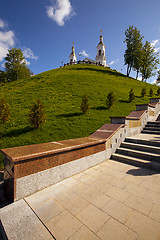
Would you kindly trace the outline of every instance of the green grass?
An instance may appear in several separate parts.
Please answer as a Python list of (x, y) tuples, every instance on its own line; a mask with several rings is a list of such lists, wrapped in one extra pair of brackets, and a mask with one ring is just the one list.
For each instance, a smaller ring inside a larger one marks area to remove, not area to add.
[[(127, 116), (131, 111), (135, 110), (135, 104), (148, 103), (149, 101), (149, 92), (151, 85), (125, 76), (119, 73), (99, 66), (79, 65), (75, 65), (44, 72), (33, 77), (5, 84), (1, 84), (0, 89), (0, 97), (5, 97), (10, 107), (11, 113), (11, 121), (3, 125), (0, 125), (0, 149), (5, 148), (31, 144), (62, 140), (65, 139), (83, 137), (90, 135), (105, 123), (110, 123), (110, 116)], [(28, 116), (31, 106), (38, 98), (41, 99), (45, 107), (47, 122), (39, 129), (35, 130), (30, 127)], [(87, 94), (89, 98), (90, 110), (84, 116), (81, 113), (80, 107), (83, 94)], [(116, 98), (116, 102), (110, 110), (106, 109), (105, 103), (107, 95), (111, 89), (115, 94)], [(128, 94), (132, 86), (136, 97), (134, 101), (130, 103), (128, 101)], [(147, 90), (147, 94), (144, 98), (140, 98), (141, 91), (144, 86)], [(156, 86), (152, 86), (154, 93), (156, 93), (157, 88)], [(1, 156), (0, 164), (2, 167), (2, 158)]]

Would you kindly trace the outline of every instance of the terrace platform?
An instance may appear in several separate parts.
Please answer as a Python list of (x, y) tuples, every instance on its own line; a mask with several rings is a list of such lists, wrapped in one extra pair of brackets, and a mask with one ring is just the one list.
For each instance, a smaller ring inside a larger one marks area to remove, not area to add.
[[(125, 239), (144, 240), (160, 240), (160, 173), (153, 170), (136, 167), (126, 164), (110, 160), (106, 161), (47, 188), (44, 189), (25, 198), (0, 209), (1, 229), (1, 236), (3, 231), (4, 239), (15, 240), (21, 239), (26, 240), (30, 239), (35, 240), (49, 240), (53, 239), (60, 240), (99, 240), (104, 240), (108, 239), (113, 240)], [(6, 234), (8, 238), (5, 238)]]

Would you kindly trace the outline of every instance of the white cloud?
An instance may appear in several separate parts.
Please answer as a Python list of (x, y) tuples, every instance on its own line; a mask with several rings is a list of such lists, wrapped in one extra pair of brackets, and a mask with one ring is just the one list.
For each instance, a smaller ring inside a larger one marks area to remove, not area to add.
[[(158, 39), (154, 40), (151, 42), (152, 47), (154, 47), (156, 53), (157, 52), (160, 50), (160, 40)], [(158, 45), (156, 48), (155, 45)]]
[(30, 62), (25, 59), (21, 62), (23, 62), (27, 65), (29, 66), (30, 64)]
[(6, 24), (5, 23), (1, 18), (0, 20), (0, 28), (4, 28)]
[(79, 52), (78, 56), (79, 55), (80, 56), (89, 57), (89, 56), (84, 49), (83, 51)]
[(120, 59), (114, 59), (116, 60), (112, 60), (108, 65), (112, 65), (120, 61), (118, 60)]
[(4, 32), (6, 31), (0, 31), (0, 61), (2, 61), (5, 56), (6, 58), (6, 55), (8, 51), (9, 48), (14, 46), (15, 42), (14, 38), (15, 36), (14, 32), (10, 30), (11, 31)]
[(64, 25), (66, 20), (67, 20), (72, 16), (75, 14), (73, 9), (69, 0), (56, 0), (52, 6), (48, 6), (47, 9), (47, 13), (48, 17), (55, 21), (59, 26), (63, 26)]
[(24, 47), (23, 50), (23, 54), (25, 58), (33, 59), (37, 60), (38, 58), (38, 56), (35, 56), (31, 49), (29, 48)]

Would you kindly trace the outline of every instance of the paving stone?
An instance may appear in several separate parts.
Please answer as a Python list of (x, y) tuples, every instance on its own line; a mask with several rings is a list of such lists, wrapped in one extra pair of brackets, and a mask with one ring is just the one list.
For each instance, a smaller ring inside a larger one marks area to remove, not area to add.
[(74, 215), (78, 214), (80, 212), (86, 208), (90, 203), (81, 197), (77, 195), (74, 195), (66, 201), (62, 202), (61, 201), (61, 205), (71, 213)]
[(46, 223), (46, 225), (48, 228), (52, 233), (55, 236), (56, 240), (66, 240), (74, 234), (82, 225), (82, 223), (80, 221), (67, 211), (65, 210), (57, 216)]
[(49, 240), (53, 239), (51, 235), (38, 218), (30, 208), (24, 200), (19, 200), (21, 201), (16, 202), (1, 209), (0, 210), (0, 218), (1, 220), (7, 236), (9, 240), (22, 240), (20, 239), (26, 240), (30, 239), (35, 240)]
[(69, 240), (81, 240), (79, 239), (88, 240), (99, 240), (101, 239), (92, 232), (85, 226), (82, 226), (76, 233), (69, 238)]
[(80, 183), (79, 182), (79, 181), (72, 177), (71, 177), (63, 181), (62, 182), (62, 183), (64, 186), (69, 188), (70, 187), (75, 186)]
[(126, 227), (127, 226), (131, 229), (137, 233), (141, 235), (145, 238), (149, 240), (159, 240), (160, 238), (160, 223), (159, 223), (144, 215), (136, 211), (134, 211), (132, 215), (130, 217), (126, 223)]
[(105, 194), (119, 201), (124, 202), (126, 198), (129, 198), (127, 197), (131, 194), (125, 191), (126, 190), (120, 189), (118, 188), (113, 186), (113, 187), (110, 188)]
[(132, 193), (138, 196), (144, 196), (147, 190), (142, 187), (137, 185), (133, 183), (128, 182), (128, 185), (127, 183), (124, 189), (128, 192)]
[[(34, 210), (41, 220), (45, 223), (59, 214), (63, 211), (64, 211), (64, 208), (57, 202), (53, 199), (49, 199), (49, 200), (44, 202), (36, 208), (35, 206)], [(32, 205), (31, 206), (32, 208)]]
[(109, 219), (109, 215), (100, 210), (94, 206), (93, 205), (89, 205), (88, 207), (77, 215), (77, 218), (85, 225), (95, 233), (100, 229), (105, 222)]
[(149, 190), (146, 190), (146, 193), (144, 194), (144, 198), (147, 199), (147, 200), (159, 205), (160, 205), (160, 194), (154, 192)]
[(109, 190), (109, 189), (112, 185), (105, 182), (101, 180), (98, 179), (96, 180), (92, 183), (91, 182), (90, 187), (94, 189), (99, 192), (103, 193)]
[(142, 197), (140, 197), (134, 194), (131, 194), (125, 201), (124, 203), (128, 206), (138, 211), (139, 212), (141, 212), (143, 214), (148, 215), (151, 210), (151, 209), (153, 205), (154, 204), (150, 202), (143, 198), (142, 198), (143, 196), (142, 194)]
[(134, 210), (131, 208), (116, 200), (113, 199), (109, 201), (102, 209), (104, 211), (109, 215), (122, 223), (125, 223), (128, 219)]
[(92, 204), (99, 208), (101, 208), (109, 201), (110, 201), (111, 198), (102, 193), (99, 192), (92, 188), (90, 188), (90, 189), (83, 197)]
[(133, 175), (128, 174), (124, 176), (123, 180), (124, 180), (128, 182), (133, 183), (137, 185), (139, 185), (142, 181), (142, 179), (137, 176), (133, 176)]
[(160, 205), (158, 205), (154, 204), (149, 214), (149, 218), (150, 217), (154, 219), (159, 222), (160, 222)]
[(158, 184), (148, 181), (142, 181), (140, 185), (141, 186), (146, 189), (151, 190), (157, 193), (160, 193), (160, 184)]
[(102, 227), (97, 233), (98, 236), (103, 240), (121, 240), (119, 239), (126, 240), (138, 240), (137, 235), (136, 233), (129, 229), (125, 226), (119, 222), (112, 218), (110, 218)]

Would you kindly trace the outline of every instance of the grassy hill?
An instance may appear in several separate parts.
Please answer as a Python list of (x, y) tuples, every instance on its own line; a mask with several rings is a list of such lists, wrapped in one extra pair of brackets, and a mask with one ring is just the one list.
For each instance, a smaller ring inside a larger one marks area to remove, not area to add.
[[(41, 73), (33, 77), (1, 85), (0, 88), (0, 96), (5, 97), (10, 106), (12, 120), (4, 125), (0, 124), (0, 149), (4, 148), (39, 143), (88, 136), (95, 131), (105, 123), (110, 123), (109, 116), (125, 116), (135, 109), (135, 104), (148, 103), (149, 101), (149, 91), (151, 86), (156, 94), (157, 87), (125, 76), (119, 73), (99, 66), (79, 65), (74, 65)], [(31, 105), (39, 98), (41, 99), (45, 107), (47, 119), (46, 123), (40, 129), (35, 130), (30, 127), (28, 116)], [(89, 98), (90, 109), (88, 113), (84, 115), (81, 114), (80, 106), (82, 97), (86, 93)], [(114, 91), (116, 98), (116, 103), (110, 110), (106, 109), (105, 103), (107, 95), (111, 90)], [(132, 86), (136, 96), (135, 100), (129, 104), (128, 100), (128, 94)], [(147, 91), (147, 95), (144, 99), (140, 98), (142, 87), (146, 87)]]

